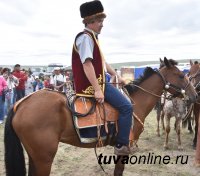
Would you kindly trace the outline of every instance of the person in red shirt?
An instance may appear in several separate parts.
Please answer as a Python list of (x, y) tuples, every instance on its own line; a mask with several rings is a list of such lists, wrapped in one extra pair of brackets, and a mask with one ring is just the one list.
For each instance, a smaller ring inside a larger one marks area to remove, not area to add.
[(26, 73), (20, 70), (20, 65), (18, 64), (17, 63), (14, 67), (13, 75), (19, 79), (19, 83), (20, 84), (16, 85), (16, 101), (17, 101), (19, 100), (25, 96), (25, 83), (27, 80), (27, 75), (25, 74)]
[(46, 75), (44, 78), (44, 87), (46, 88), (53, 89), (52, 85), (50, 83), (50, 77)]

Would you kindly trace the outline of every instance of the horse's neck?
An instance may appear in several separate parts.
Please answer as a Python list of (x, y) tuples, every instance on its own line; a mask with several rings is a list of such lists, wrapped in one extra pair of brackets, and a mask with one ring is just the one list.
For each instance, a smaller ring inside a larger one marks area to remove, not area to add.
[[(133, 99), (135, 104), (134, 106), (134, 110), (135, 114), (139, 117), (142, 122), (144, 122), (144, 121), (147, 116), (151, 111), (159, 99), (160, 98), (151, 94), (151, 93), (155, 94), (156, 95), (161, 96), (163, 89), (163, 83), (160, 77), (156, 74), (155, 74), (143, 82), (140, 86), (147, 91), (152, 93), (144, 92), (144, 91), (139, 89), (139, 90), (131, 95), (132, 99)], [(135, 118), (135, 121), (133, 129), (134, 135), (134, 139), (137, 140), (142, 131), (142, 126)]]

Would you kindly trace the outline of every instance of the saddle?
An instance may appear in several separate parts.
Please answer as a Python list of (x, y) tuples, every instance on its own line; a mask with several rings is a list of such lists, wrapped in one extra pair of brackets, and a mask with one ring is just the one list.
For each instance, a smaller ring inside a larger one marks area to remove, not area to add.
[[(89, 99), (91, 98), (80, 97), (76, 97), (74, 102), (73, 100), (74, 111), (75, 110), (77, 114), (86, 114), (85, 116), (81, 116), (73, 115), (74, 125), (80, 140), (83, 143), (87, 143), (96, 142), (101, 143), (101, 139), (107, 142), (104, 142), (110, 145), (114, 145), (115, 141), (116, 135), (118, 132), (118, 118), (119, 114), (118, 110), (106, 102), (103, 104), (96, 103), (93, 112), (92, 112), (88, 114), (88, 113), (92, 108), (94, 102)], [(133, 136), (133, 132), (131, 127), (129, 139), (130, 140), (130, 144), (132, 147)], [(101, 131), (103, 127), (103, 134)], [(89, 133), (93, 135), (88, 135)]]
[[(106, 102), (105, 101), (104, 105), (99, 105), (101, 104), (97, 103), (95, 109), (94, 107), (94, 112), (84, 117), (78, 117), (76, 120), (76, 125), (78, 128), (82, 128), (91, 127), (99, 125), (103, 125), (107, 122), (117, 122), (119, 113), (116, 109)], [(80, 97), (79, 98), (78, 97), (74, 103), (75, 111), (81, 114), (86, 114), (92, 107), (93, 106), (92, 101), (91, 102), (88, 98)]]

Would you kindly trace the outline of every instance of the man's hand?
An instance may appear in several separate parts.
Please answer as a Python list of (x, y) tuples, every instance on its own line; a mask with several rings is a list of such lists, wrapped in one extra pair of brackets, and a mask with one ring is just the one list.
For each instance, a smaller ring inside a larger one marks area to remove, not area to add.
[(104, 103), (104, 95), (101, 89), (96, 91), (95, 91), (94, 95), (96, 100), (97, 100), (98, 103)]
[[(118, 83), (122, 85), (125, 85), (126, 83), (126, 82), (121, 76), (117, 75), (111, 77), (111, 81), (109, 82), (114, 83)], [(117, 80), (116, 81), (116, 79), (117, 79)]]
[(123, 85), (127, 84), (126, 83), (126, 82), (121, 76), (117, 76), (119, 77), (117, 78), (119, 83), (121, 83)]

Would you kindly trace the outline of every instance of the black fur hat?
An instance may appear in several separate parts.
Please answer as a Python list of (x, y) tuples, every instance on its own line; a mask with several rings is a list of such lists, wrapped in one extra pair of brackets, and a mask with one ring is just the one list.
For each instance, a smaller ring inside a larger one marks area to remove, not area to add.
[(96, 0), (92, 1), (83, 3), (80, 7), (80, 13), (82, 18), (84, 18), (83, 23), (87, 23), (92, 21), (93, 20), (97, 18), (105, 18), (106, 16), (104, 12), (103, 14), (104, 9), (100, 1)]

